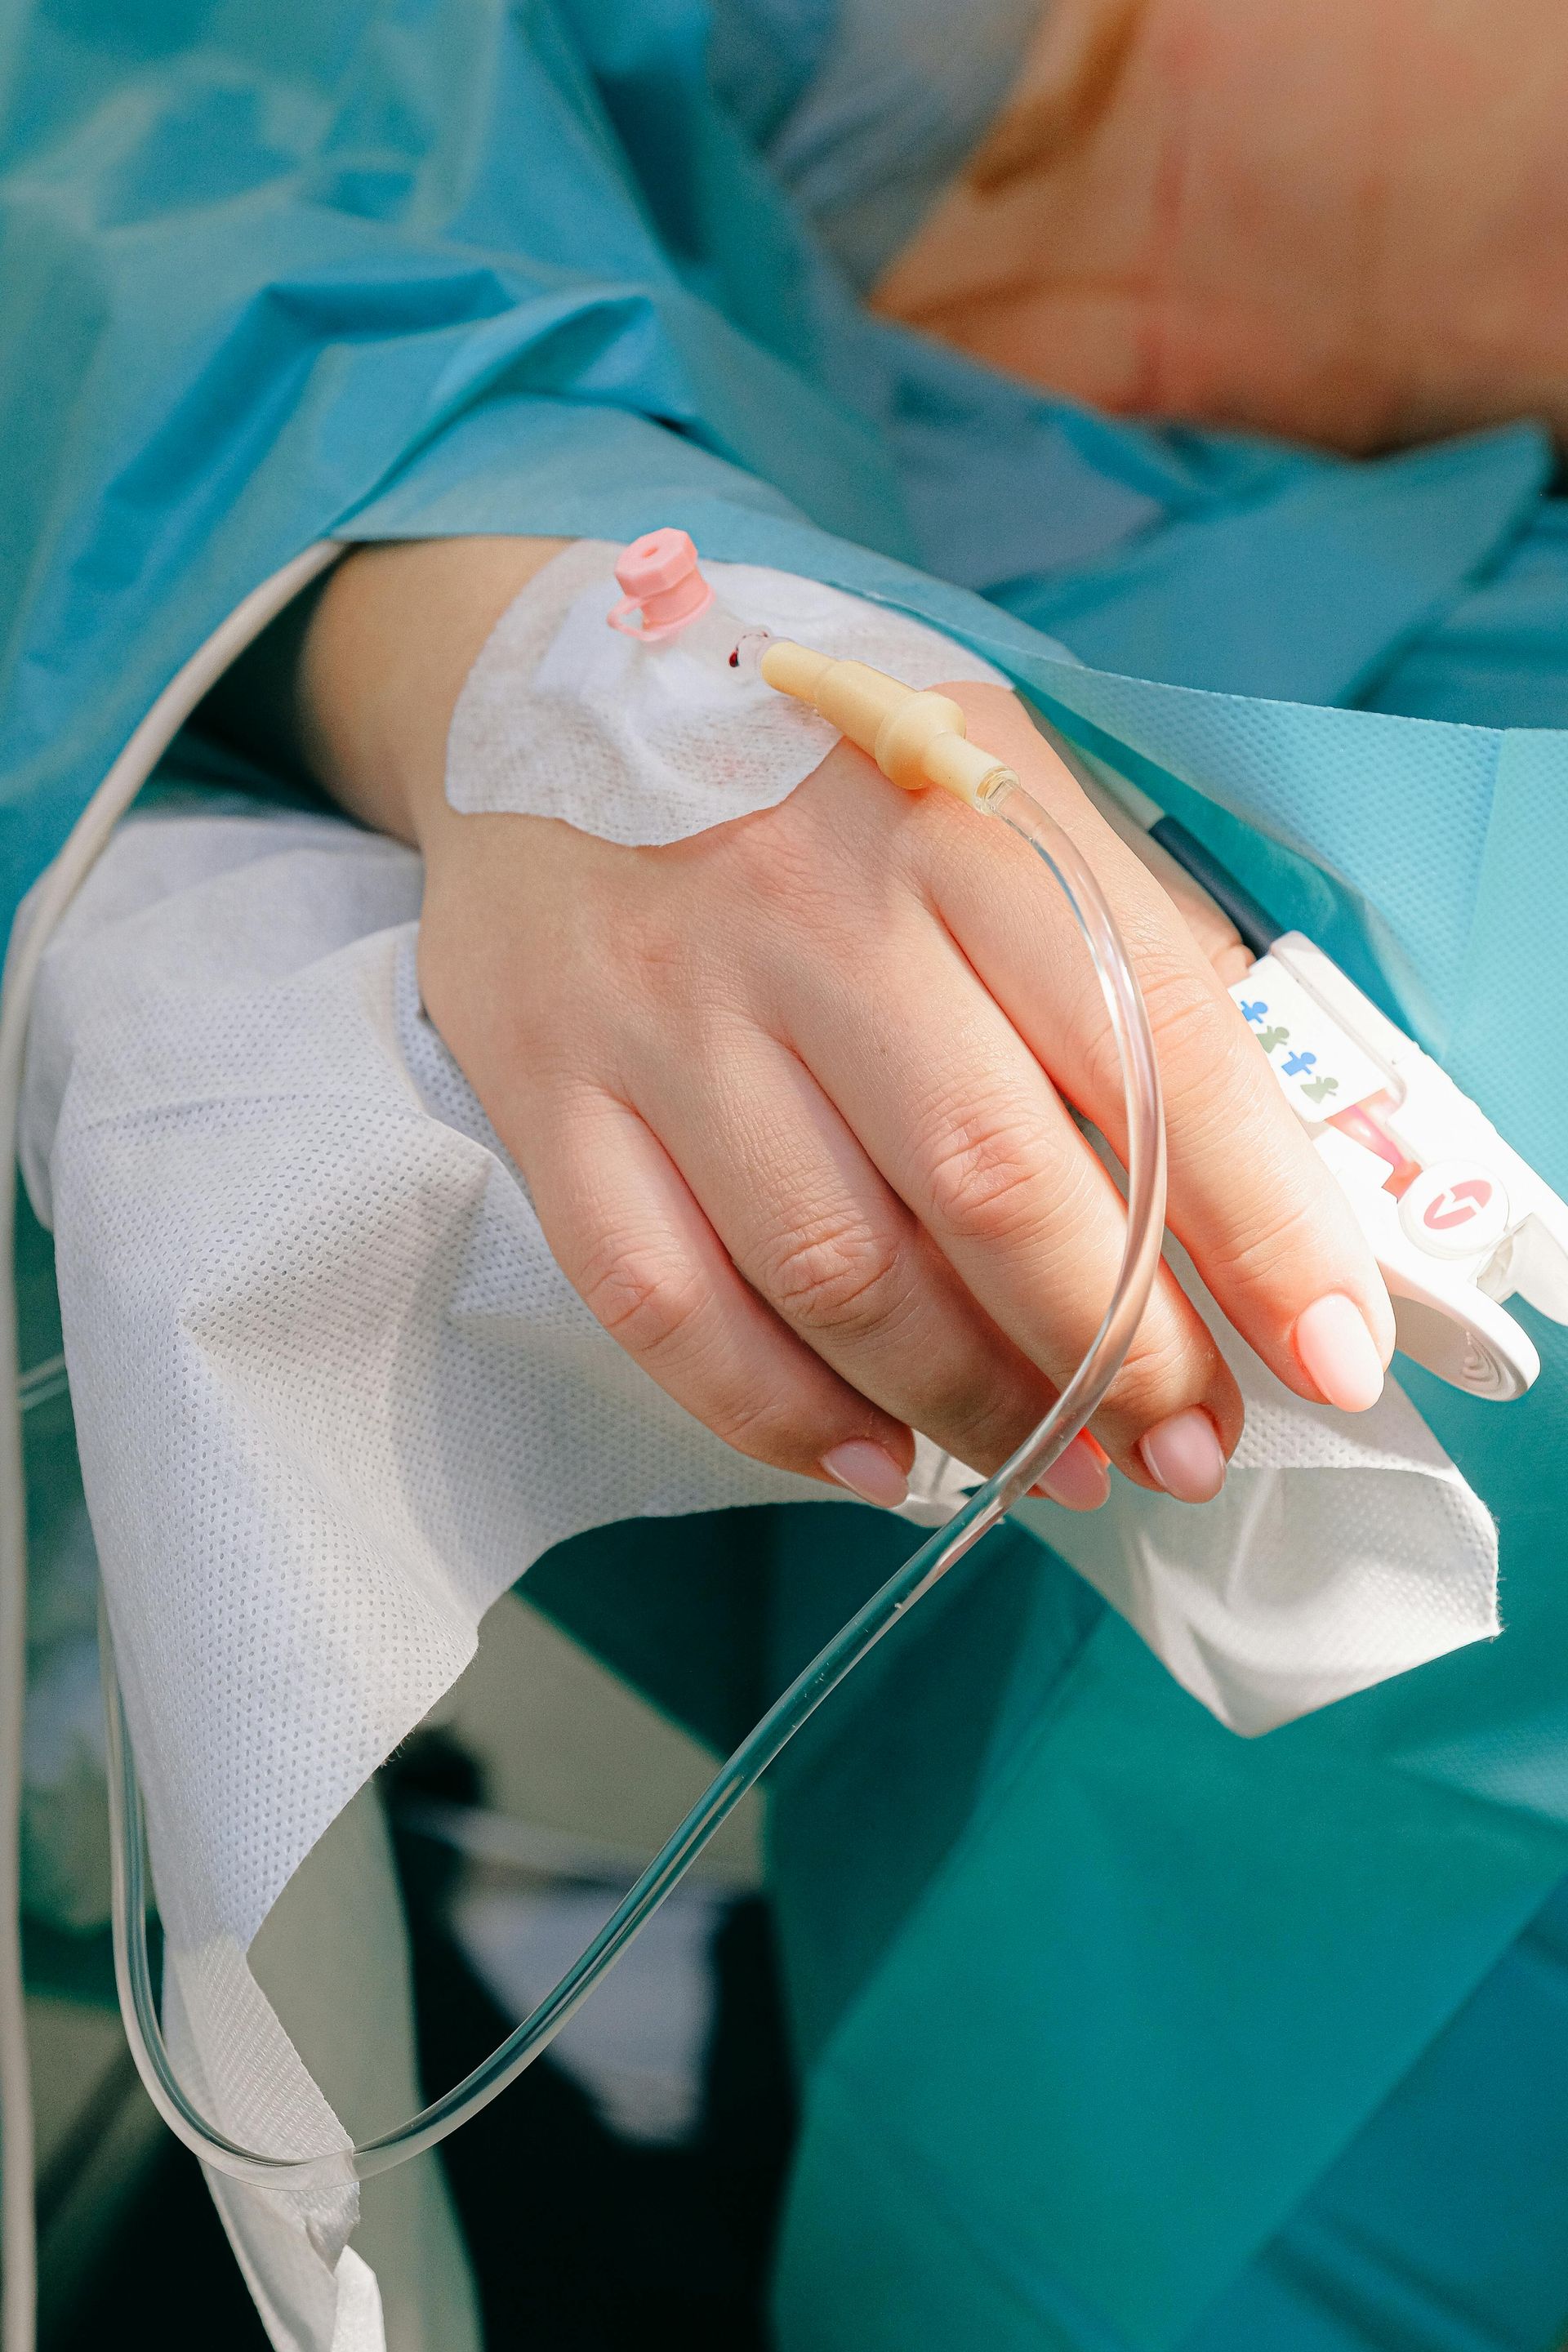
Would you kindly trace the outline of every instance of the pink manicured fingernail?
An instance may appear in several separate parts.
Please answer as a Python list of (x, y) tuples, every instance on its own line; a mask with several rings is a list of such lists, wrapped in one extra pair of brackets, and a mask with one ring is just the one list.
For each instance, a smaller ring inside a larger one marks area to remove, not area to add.
[(1102, 1452), (1092, 1441), (1080, 1433), (1031, 1491), (1075, 1511), (1092, 1511), (1101, 1507), (1110, 1496), (1110, 1477)]
[(1226, 1476), (1225, 1457), (1214, 1423), (1204, 1409), (1193, 1406), (1173, 1414), (1144, 1433), (1139, 1443), (1139, 1452), (1149, 1473), (1172, 1497), (1193, 1504), (1208, 1501), (1218, 1494)]
[(1345, 1412), (1364, 1412), (1377, 1402), (1384, 1388), (1384, 1372), (1380, 1352), (1363, 1315), (1352, 1298), (1342, 1294), (1328, 1294), (1314, 1302), (1298, 1318), (1291, 1339), (1300, 1364), (1328, 1403)]
[(827, 1475), (868, 1503), (893, 1508), (907, 1499), (908, 1479), (892, 1456), (879, 1444), (868, 1440), (849, 1440), (834, 1448), (822, 1457), (821, 1467)]

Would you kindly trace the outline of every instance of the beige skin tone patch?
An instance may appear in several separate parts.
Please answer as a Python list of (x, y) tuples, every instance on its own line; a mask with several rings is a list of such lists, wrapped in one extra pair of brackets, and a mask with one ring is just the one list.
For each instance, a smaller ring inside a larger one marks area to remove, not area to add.
[(1568, 238), (1568, 17), (1559, 0), (1051, 0), (1012, 96), (969, 168), (892, 264), (875, 297), (878, 308), (1030, 381), (1119, 413), (1252, 428), (1367, 452), (1528, 415), (1568, 438), (1568, 311), (1562, 268)]

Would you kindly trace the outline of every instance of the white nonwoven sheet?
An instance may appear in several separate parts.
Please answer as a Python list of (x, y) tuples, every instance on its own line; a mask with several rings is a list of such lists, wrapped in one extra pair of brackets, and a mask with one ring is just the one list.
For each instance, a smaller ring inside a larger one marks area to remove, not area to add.
[(1068, 1559), (1132, 1624), (1184, 1686), (1231, 1729), (1253, 1737), (1500, 1630), (1496, 1524), (1394, 1379), (1373, 1412), (1352, 1416), (1300, 1399), (1263, 1366), (1227, 1322), (1179, 1247), (1166, 1252), (1237, 1380), (1246, 1402), (1246, 1423), (1220, 1496), (1199, 1510), (1114, 1479), (1110, 1501), (1099, 1513), (1071, 1516), (1028, 1500), (1015, 1514)]
[[(413, 961), (420, 869), (410, 852), (327, 818), (150, 814), (122, 827), (46, 955), (30, 1038), (23, 1124), (23, 1166), (38, 1213), (53, 1226), (81, 1460), (142, 1779), (183, 2051), (224, 2113), (312, 2147), (332, 2144), (336, 2121), (251, 1977), (245, 1955), (282, 1886), (355, 1791), (463, 1670), (486, 1608), (548, 1548), (589, 1526), (742, 1503), (831, 1498), (825, 1488), (742, 1459), (672, 1403), (596, 1325), (551, 1259), (523, 1187), (419, 1004)], [(1100, 1523), (1040, 1507), (1030, 1513), (1221, 1719), (1254, 1730), (1496, 1630), (1492, 1526), (1398, 1391), (1354, 1424), (1289, 1402), (1236, 1343), (1255, 1423), (1222, 1502), (1199, 1512), (1125, 1492)], [(378, 2352), (373, 2276), (342, 2256), (357, 2208), (351, 2194), (328, 2204), (276, 2198), (244, 2243), (294, 2318), (274, 2339), (308, 2352)], [(911, 1516), (940, 1520), (959, 1493), (952, 1465), (924, 1448)]]

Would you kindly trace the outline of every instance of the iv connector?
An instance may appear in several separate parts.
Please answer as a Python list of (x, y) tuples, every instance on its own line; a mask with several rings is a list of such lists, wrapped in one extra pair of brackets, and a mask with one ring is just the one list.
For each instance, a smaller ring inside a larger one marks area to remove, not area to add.
[(985, 811), (1005, 788), (1016, 787), (1018, 778), (1006, 764), (967, 740), (965, 715), (957, 702), (935, 690), (917, 690), (858, 660), (840, 660), (777, 637), (763, 648), (759, 666), (763, 679), (777, 690), (802, 700), (874, 760), (883, 775), (904, 790), (917, 791), (934, 784), (971, 805)]

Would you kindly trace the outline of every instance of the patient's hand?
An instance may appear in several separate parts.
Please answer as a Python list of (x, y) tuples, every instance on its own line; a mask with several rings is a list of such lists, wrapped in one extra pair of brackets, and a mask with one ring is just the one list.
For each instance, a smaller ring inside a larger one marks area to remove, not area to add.
[(1037, 382), (1116, 411), (1256, 427), (1360, 450), (1532, 413), (1568, 438), (1568, 16), (1559, 0), (1047, 0), (1034, 53), (1016, 92), (971, 170), (894, 265), (879, 294), (879, 306)]
[[(490, 541), (361, 552), (332, 579), (311, 624), (302, 660), (304, 736), (318, 772), (370, 821), (418, 841), (427, 864), (419, 961), (426, 1007), (520, 1166), (560, 1264), (607, 1328), (666, 1390), (721, 1436), (760, 1460), (897, 1500), (918, 1427), (976, 1468), (998, 1465), (1077, 1364), (1102, 1314), (1121, 1247), (1121, 1204), (1064, 1105), (1121, 1139), (1120, 1076), (1086, 957), (1055, 887), (1025, 845), (937, 793), (906, 797), (842, 744), (782, 805), (661, 849), (615, 847), (551, 819), (457, 815), (443, 797), (445, 732), (462, 678), (499, 612), (552, 550), (541, 542)], [(1069, 827), (1100, 876), (1140, 971), (1159, 1043), (1169, 1120), (1171, 1222), (1233, 1321), (1285, 1381), (1317, 1397), (1304, 1356), (1351, 1402), (1370, 1402), (1394, 1340), (1389, 1304), (1364, 1244), (1173, 900), (1098, 815), (1004, 689), (959, 686), (974, 730)], [(1201, 1321), (1165, 1273), (1096, 1432), (1129, 1475), (1198, 1500), (1215, 1490), (1242, 1418), (1237, 1388)], [(1106, 1487), (1099, 1450), (1081, 1441), (1052, 1475), (1058, 1498), (1090, 1505)], [(1298, 1318), (1330, 1294), (1361, 1345), (1315, 1352)], [(1208, 946), (1235, 959), (1235, 940), (1211, 915)]]

